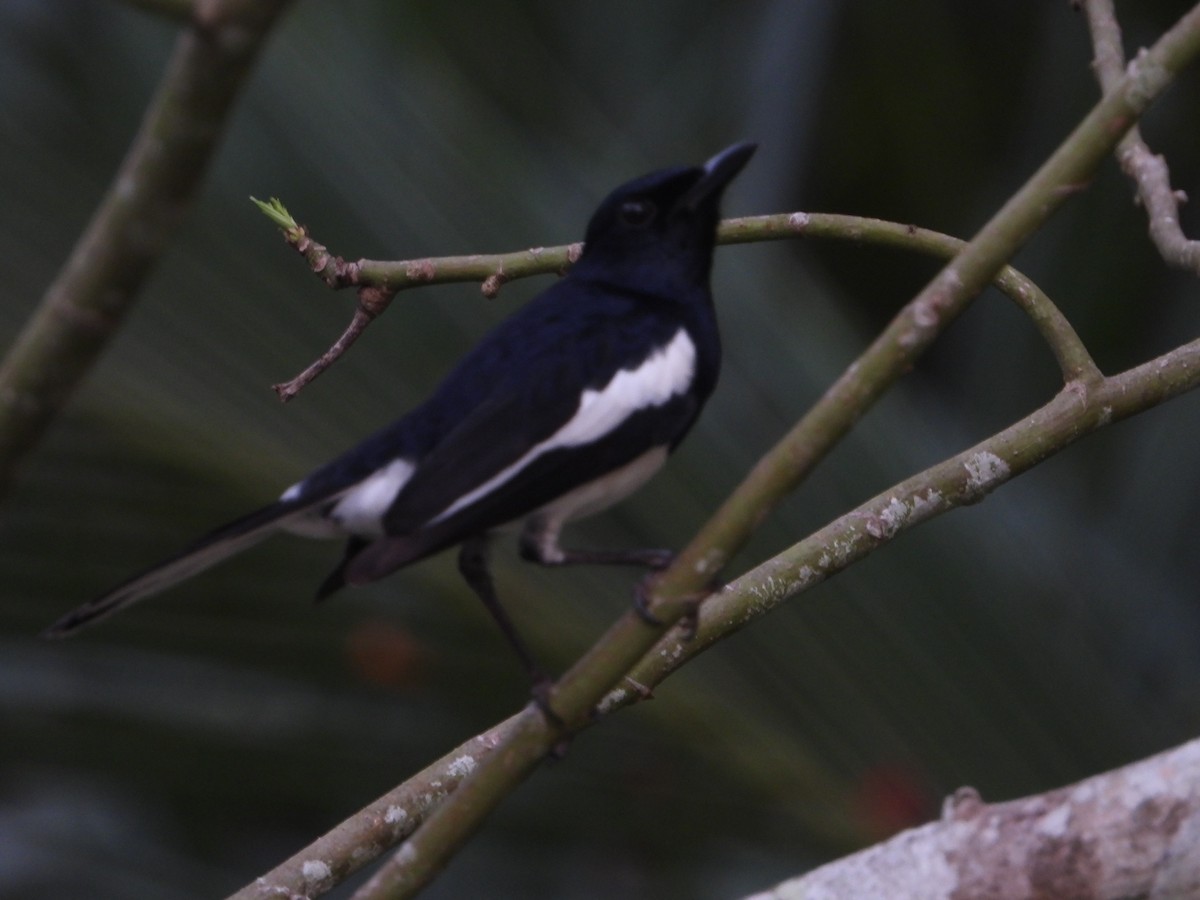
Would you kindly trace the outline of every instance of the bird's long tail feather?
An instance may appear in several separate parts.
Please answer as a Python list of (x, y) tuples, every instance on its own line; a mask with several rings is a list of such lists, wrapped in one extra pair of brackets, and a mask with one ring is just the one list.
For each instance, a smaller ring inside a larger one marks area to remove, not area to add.
[(260, 509), (217, 529), (192, 543), (176, 554), (65, 615), (41, 633), (43, 638), (62, 638), (73, 634), (82, 628), (99, 621), (140, 600), (158, 593), (207, 569), (251, 547), (296, 519), (303, 517), (327, 498), (317, 498), (308, 502), (281, 501)]

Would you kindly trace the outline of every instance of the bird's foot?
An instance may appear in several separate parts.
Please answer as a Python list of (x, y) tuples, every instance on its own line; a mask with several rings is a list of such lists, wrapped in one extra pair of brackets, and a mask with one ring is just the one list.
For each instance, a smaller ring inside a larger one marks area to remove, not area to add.
[[(679, 621), (685, 641), (689, 641), (695, 637), (698, 626), (700, 608), (704, 600), (723, 589), (725, 584), (714, 580), (703, 589), (682, 599), (685, 610)], [(642, 579), (635, 585), (633, 608), (637, 616), (653, 628), (662, 628), (666, 623), (652, 610), (654, 575)]]

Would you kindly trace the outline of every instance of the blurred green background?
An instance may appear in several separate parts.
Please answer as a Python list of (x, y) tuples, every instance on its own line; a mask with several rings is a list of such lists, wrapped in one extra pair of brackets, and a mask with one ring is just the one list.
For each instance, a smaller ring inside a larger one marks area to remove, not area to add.
[[(315, 608), (309, 597), (338, 555), (338, 547), (285, 537), (68, 643), (45, 645), (32, 636), (61, 613), (216, 524), (268, 500), (315, 465), (414, 404), (484, 329), (547, 282), (515, 282), (489, 302), (470, 284), (405, 293), (342, 362), (284, 408), (269, 389), (322, 352), (347, 321), (354, 298), (322, 288), (246, 198), (277, 196), (336, 253), (383, 258), (507, 250), (579, 240), (593, 205), (620, 181), (660, 166), (697, 161), (738, 138), (759, 141), (759, 154), (726, 197), (728, 215), (811, 209), (885, 217), (969, 236), (1055, 146), (1096, 99), (1085, 20), (1065, 3), (934, 0), (879, 4), (784, 0), (405, 2), (300, 0), (274, 37), (240, 104), (198, 204), (119, 338), (25, 471), (0, 524), (0, 897), (205, 898), (232, 892), (449, 748), (518, 707), (527, 690), (520, 670), (446, 555)], [(428, 897), (735, 897), (936, 814), (941, 795), (971, 783), (990, 801), (1048, 789), (1179, 743), (1200, 726), (1200, 556), (1194, 550), (1200, 483), (1195, 448), (1200, 398), (1188, 397), (1089, 439), (978, 505), (925, 526), (705, 655), (643, 704), (585, 735), (509, 800)], [(723, 380), (701, 423), (665, 472), (633, 500), (570, 531), (577, 545), (679, 545), (936, 267), (892, 251), (797, 241), (720, 249), (714, 279), (727, 349)], [(0, 2), (0, 238), (7, 262), (0, 292), (0, 339), (11, 340), (62, 262), (121, 158), (172, 47), (174, 27), (111, 1)], [(997, 294), (987, 293), (773, 518), (728, 573), (763, 559), (898, 479), (973, 443), (1050, 397), (1058, 374), (1031, 326)], [(1059, 303), (1109, 373), (1195, 337), (1200, 320), (1200, 287), (1158, 262), (1127, 184), (1112, 162), (1016, 260)], [(564, 667), (629, 603), (630, 572), (539, 569), (497, 552), (501, 593), (546, 660)], [(1191, 71), (1149, 114), (1146, 134), (1169, 157), (1176, 186), (1200, 198), (1199, 77)], [(1129, 48), (1152, 41), (1189, 3), (1119, 4)]]

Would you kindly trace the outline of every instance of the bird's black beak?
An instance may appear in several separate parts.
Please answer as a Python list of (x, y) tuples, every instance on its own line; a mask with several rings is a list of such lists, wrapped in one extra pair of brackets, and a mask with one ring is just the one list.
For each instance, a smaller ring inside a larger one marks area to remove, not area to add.
[(741, 170), (753, 155), (757, 148), (756, 144), (748, 142), (740, 142), (721, 151), (706, 162), (703, 167), (701, 177), (678, 201), (676, 208), (694, 211), (704, 200), (718, 195)]

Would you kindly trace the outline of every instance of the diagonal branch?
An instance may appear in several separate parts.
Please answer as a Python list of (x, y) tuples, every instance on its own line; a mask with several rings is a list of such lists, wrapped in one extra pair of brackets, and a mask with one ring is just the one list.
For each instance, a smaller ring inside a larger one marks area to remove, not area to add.
[(220, 140), (230, 110), (270, 30), (291, 0), (211, 0), (196, 4), (188, 25), (181, 33), (156, 94), (114, 180), (63, 267), (0, 366), (0, 495), (10, 486), (19, 464), (38, 442), (108, 344), (137, 295), (141, 285), (177, 231)]
[[(570, 733), (590, 724), (597, 703), (604, 713), (641, 696), (615, 688), (628, 674), (645, 686), (672, 670), (671, 655), (691, 654), (894, 539), (901, 532), (961, 504), (981, 500), (991, 490), (1094, 429), (1193, 389), (1200, 380), (1200, 342), (1194, 342), (1125, 374), (1105, 379), (1083, 359), (1072, 364), (1079, 374), (1044, 408), (985, 442), (875, 498), (741, 578), (704, 605), (693, 642), (651, 626), (633, 611), (621, 617), (555, 686), (549, 700)], [(694, 608), (694, 599), (783, 495), (844, 435), (868, 406), (905, 371), (942, 330), (999, 271), (1015, 251), (1093, 171), (1150, 102), (1200, 50), (1200, 6), (1186, 14), (1097, 105), (1055, 153), (933, 281), (904, 310), (793, 431), (771, 451), (656, 585), (652, 598), (655, 615), (669, 628)], [(363, 898), (409, 897), (429, 883), (502, 798), (530, 773), (563, 735), (537, 709), (529, 707), (504, 724), (504, 739), (422, 824), (358, 895)]]
[[(686, 597), (719, 571), (728, 559), (744, 545), (762, 519), (850, 429), (864, 410), (911, 367), (917, 358), (1031, 235), (1092, 173), (1146, 107), (1164, 89), (1179, 69), (1200, 53), (1200, 6), (1196, 6), (1176, 23), (1143, 58), (1143, 65), (1133, 69), (1100, 101), (1055, 152), (954, 259), (897, 316), (858, 361), (831, 386), (804, 419), (764, 457), (683, 552), (659, 584), (662, 592)], [(1086, 378), (1094, 377), (1094, 368), (1085, 365)]]
[[(1165, 158), (1152, 152), (1135, 124), (1117, 147), (1117, 157), (1123, 170), (1136, 183), (1139, 199), (1147, 211), (1150, 236), (1163, 259), (1169, 264), (1200, 275), (1200, 240), (1188, 240), (1179, 222), (1179, 205), (1187, 200), (1186, 194), (1171, 188), (1169, 171)], [(1088, 0), (1084, 3), (1094, 48), (1093, 66), (1103, 91), (1110, 91), (1120, 80), (1126, 68), (1120, 26), (1111, 0)], [(1132, 65), (1140, 65), (1140, 57)]]
[[(792, 547), (744, 574), (704, 602), (694, 635), (685, 637), (678, 629), (665, 637), (628, 675), (636, 682), (652, 686), (717, 640), (725, 638), (793, 596), (829, 578), (883, 546), (905, 531), (955, 508), (980, 502), (987, 494), (1095, 430), (1135, 415), (1200, 386), (1200, 340), (1193, 341), (1126, 372), (1091, 383), (1073, 382), (1065, 386), (1049, 403), (984, 441), (884, 491)], [(605, 708), (637, 698), (610, 696)]]
[[(1092, 173), (1138, 116), (1200, 50), (1200, 9), (1199, 5), (1183, 16), (1096, 106), (1047, 161), (877, 339), (868, 352), (873, 366), (852, 367), (821, 400), (817, 430), (805, 421), (767, 456), (659, 581), (649, 603), (654, 616), (669, 626), (693, 610), (695, 597), (802, 474), (847, 431), (859, 413), (896, 380), (981, 289), (988, 284), (1022, 244)], [(360, 893), (361, 898), (410, 897), (430, 882), (508, 792), (527, 776), (561, 736), (536, 711), (526, 710), (505, 746), (485, 760), (402, 846)], [(633, 612), (622, 617), (555, 685), (548, 699), (567, 728), (580, 728), (597, 702), (649, 652), (659, 633)], [(1140, 384), (1156, 386), (1164, 376), (1190, 389), (1198, 378), (1199, 346), (1189, 345), (1181, 361), (1147, 372)], [(988, 457), (978, 457), (963, 499), (977, 499), (1005, 478)], [(1047, 434), (1032, 434), (1035, 461), (1056, 449), (1053, 418), (1046, 422)], [(1087, 396), (1096, 386), (1082, 381), (1069, 385), (1059, 397)], [(890, 540), (891, 519), (881, 515), (873, 528)], [(1096, 424), (1089, 417), (1071, 424), (1081, 434)], [(1103, 420), (1106, 411), (1084, 404), (1088, 416)], [(795, 589), (766, 586), (765, 593), (791, 595)], [(835, 562), (846, 552), (833, 544), (826, 551)], [(918, 519), (911, 510), (905, 521)]]
[[(611, 691), (598, 704), (597, 712), (572, 723), (573, 730), (583, 730), (601, 718), (639, 700), (696, 655), (795, 596), (886, 545), (907, 530), (958, 507), (978, 502), (1000, 485), (1060, 451), (1092, 431), (1152, 407), (1200, 386), (1200, 341), (1195, 341), (1134, 369), (1089, 386), (1075, 381), (1039, 410), (987, 440), (887, 490), (740, 577), (703, 604), (694, 637), (685, 636), (682, 626), (669, 631), (629, 673), (626, 684)], [(530, 707), (452, 751), (228, 900), (261, 900), (286, 895), (319, 896), (393, 844), (414, 833), (428, 837), (426, 818), (454, 790), (453, 804), (471, 813), (475, 803), (494, 803), (531, 772), (559, 735), (536, 709)], [(366, 899), (409, 895), (427, 876), (419, 849), (400, 854), (382, 868), (360, 894)], [(625, 645), (654, 636), (642, 618), (630, 611), (615, 623), (588, 654), (593, 659), (619, 655)], [(487, 768), (497, 768), (504, 777), (465, 780), (464, 776)], [(578, 679), (587, 662), (582, 660), (573, 671)]]

